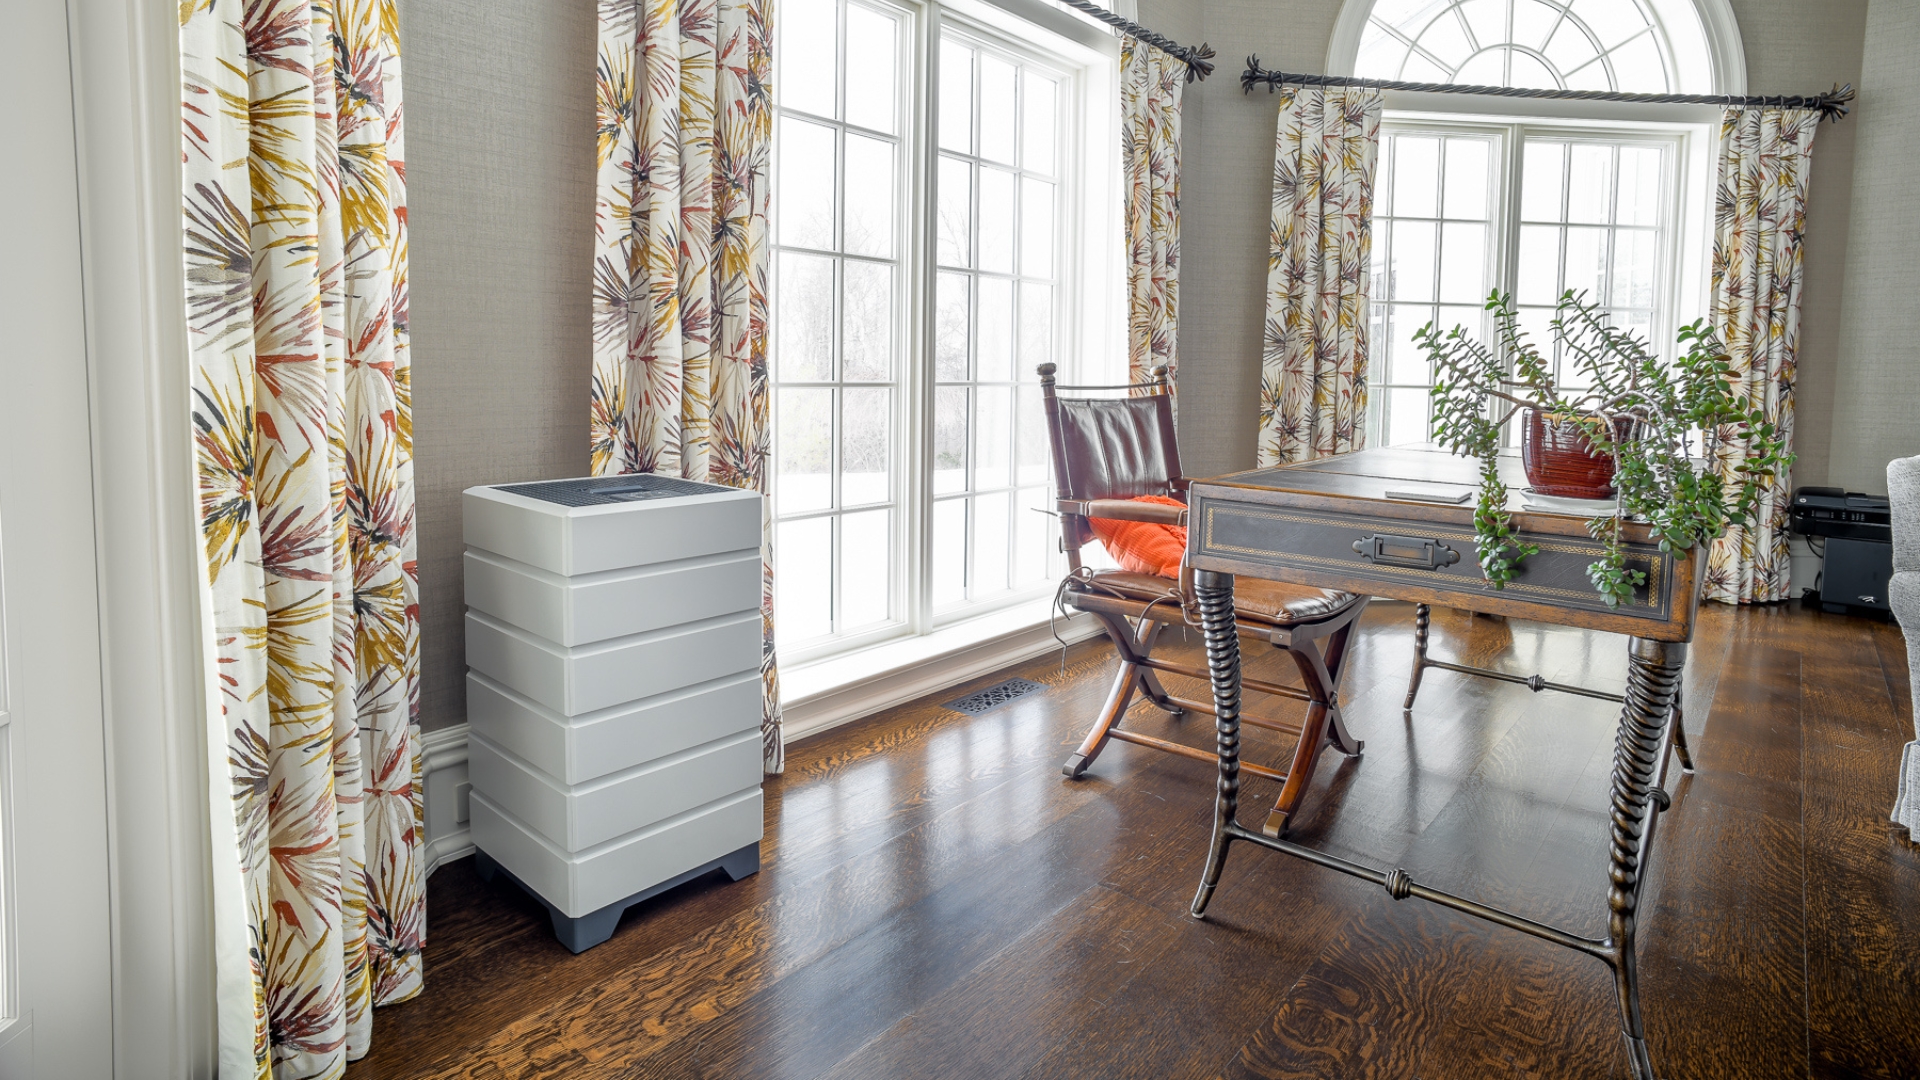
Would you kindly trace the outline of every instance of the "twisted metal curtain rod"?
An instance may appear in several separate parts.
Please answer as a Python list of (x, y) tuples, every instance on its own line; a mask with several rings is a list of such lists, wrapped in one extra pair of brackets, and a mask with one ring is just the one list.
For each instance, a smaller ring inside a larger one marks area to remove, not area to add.
[(1817, 110), (1823, 119), (1837, 121), (1848, 114), (1856, 92), (1850, 83), (1820, 94), (1808, 96), (1743, 96), (1635, 93), (1608, 91), (1538, 89), (1410, 82), (1280, 72), (1261, 69), (1257, 56), (1249, 56), (1241, 81), (1244, 93), (1263, 83), (1271, 92), (1280, 85), (1343, 86), (1384, 90), (1483, 95), (1535, 99), (1585, 100), (1659, 104), (1698, 104), (1728, 107), (1773, 107)]
[(1203, 80), (1215, 70), (1212, 60), (1216, 54), (1210, 46), (1204, 43), (1197, 47), (1181, 45), (1157, 33), (1128, 20), (1087, 0), (1060, 0), (1067, 5), (1113, 27), (1128, 36), (1155, 46), (1183, 61), (1187, 66), (1186, 81), (1190, 83)]

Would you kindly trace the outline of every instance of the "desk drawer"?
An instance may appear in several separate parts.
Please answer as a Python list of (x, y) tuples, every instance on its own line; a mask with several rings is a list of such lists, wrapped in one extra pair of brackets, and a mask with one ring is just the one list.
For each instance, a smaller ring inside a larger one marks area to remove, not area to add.
[(1362, 591), (1372, 582), (1381, 586), (1380, 595), (1393, 595), (1395, 586), (1456, 593), (1459, 607), (1474, 608), (1473, 597), (1494, 596), (1659, 623), (1673, 620), (1673, 557), (1650, 543), (1626, 546), (1626, 567), (1648, 575), (1631, 602), (1611, 610), (1587, 577), (1587, 566), (1602, 556), (1602, 544), (1588, 537), (1521, 533), (1522, 540), (1540, 546), (1503, 590), (1491, 590), (1478, 566), (1476, 541), (1470, 526), (1224, 501), (1198, 497), (1188, 544), (1199, 566), (1211, 562), (1236, 564), (1236, 572), (1257, 575), (1265, 569), (1284, 579)]

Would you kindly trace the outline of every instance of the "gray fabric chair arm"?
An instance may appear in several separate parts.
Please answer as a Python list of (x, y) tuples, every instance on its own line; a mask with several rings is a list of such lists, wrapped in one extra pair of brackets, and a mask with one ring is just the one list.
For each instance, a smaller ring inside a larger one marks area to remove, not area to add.
[[(1887, 467), (1888, 488), (1891, 506), (1894, 573), (1889, 585), (1889, 603), (1906, 639), (1913, 701), (1920, 702), (1920, 456), (1892, 461)], [(1907, 828), (1911, 837), (1920, 841), (1920, 719), (1916, 719), (1916, 739), (1904, 746), (1897, 796), (1891, 819)]]
[(1920, 571), (1920, 456), (1892, 460), (1887, 467), (1887, 478), (1892, 520), (1893, 567), (1895, 571)]

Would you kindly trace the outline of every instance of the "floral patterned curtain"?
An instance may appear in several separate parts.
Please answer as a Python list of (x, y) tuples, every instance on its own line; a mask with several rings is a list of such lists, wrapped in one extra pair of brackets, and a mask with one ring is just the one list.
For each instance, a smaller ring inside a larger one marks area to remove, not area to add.
[(1371, 240), (1372, 196), (1382, 104), (1379, 92), (1357, 88), (1288, 86), (1281, 91), (1271, 224), (1271, 245), (1264, 333), (1257, 460), (1261, 467), (1353, 451), (1364, 447), (1368, 345), (1368, 270)]
[[(1794, 418), (1793, 393), (1803, 270), (1802, 249), (1811, 146), (1820, 120), (1817, 111), (1773, 108), (1727, 109), (1722, 120), (1711, 275), (1711, 317), (1744, 384), (1738, 391), (1763, 404), (1768, 418), (1782, 432), (1790, 450)], [(1710, 548), (1705, 584), (1708, 597), (1727, 603), (1771, 602), (1787, 598), (1790, 585), (1788, 530), (1790, 476), (1783, 472), (1767, 487), (1751, 525), (1731, 529)], [(1735, 467), (1746, 458), (1747, 446), (1724, 431), (1714, 467), (1728, 484), (1740, 483)]]
[[(649, 471), (767, 492), (770, 439), (767, 351), (767, 220), (771, 139), (771, 0), (599, 0), (597, 89), (598, 161), (593, 311), (594, 352), (591, 391), (591, 462), (595, 475)], [(766, 772), (780, 773), (784, 764), (772, 614), (771, 525), (763, 513), (763, 752)]]
[(1129, 383), (1145, 383), (1157, 366), (1177, 367), (1176, 325), (1178, 298), (1180, 153), (1181, 149), (1181, 100), (1188, 64), (1153, 45), (1123, 36), (1121, 40), (1121, 145), (1127, 195), (1125, 215), (1127, 255)]
[(210, 766), (214, 780), (214, 895), (221, 1075), (334, 1078), (369, 1048), (373, 1005), (404, 1000), (420, 992), (425, 921), (417, 715), (418, 623), (407, 324), (407, 251), (398, 30), (393, 0), (190, 0), (181, 6), (185, 252), (198, 486), (208, 585)]

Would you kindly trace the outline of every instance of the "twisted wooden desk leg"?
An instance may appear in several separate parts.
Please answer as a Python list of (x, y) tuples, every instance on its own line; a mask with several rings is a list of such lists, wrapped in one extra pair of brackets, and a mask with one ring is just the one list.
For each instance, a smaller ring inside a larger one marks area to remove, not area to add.
[(1421, 684), (1427, 655), (1431, 610), (1429, 605), (1422, 603), (1415, 606), (1415, 656), (1406, 696), (1403, 706), (1403, 711), (1411, 709)]
[(1218, 884), (1236, 818), (1239, 780), (1239, 704), (1241, 685), (1239, 645), (1234, 615), (1232, 575), (1200, 570), (1194, 576), (1195, 597), (1200, 610), (1216, 717), (1219, 767), (1215, 820), (1210, 847), (1202, 881), (1190, 910), (1195, 919), (1202, 917)]
[(1644, 882), (1654, 823), (1655, 787), (1666, 747), (1663, 736), (1671, 718), (1688, 646), (1635, 637), (1630, 642), (1628, 679), (1617, 738), (1611, 785), (1610, 863), (1608, 896), (1610, 944), (1630, 1073), (1634, 1080), (1655, 1080), (1642, 1021), (1636, 969), (1635, 936), (1638, 899)]

